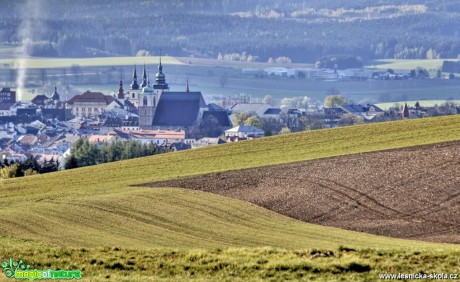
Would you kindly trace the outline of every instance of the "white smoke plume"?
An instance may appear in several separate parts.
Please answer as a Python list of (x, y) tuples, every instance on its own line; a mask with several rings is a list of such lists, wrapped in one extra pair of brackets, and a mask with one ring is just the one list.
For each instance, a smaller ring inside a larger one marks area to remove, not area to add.
[(17, 86), (17, 101), (23, 100), (24, 96), (26, 83), (27, 79), (27, 61), (29, 57), (30, 44), (31, 44), (33, 38), (37, 38), (42, 31), (40, 23), (38, 20), (40, 16), (41, 8), (40, 1), (34, 0), (26, 0), (24, 6), (20, 8), (19, 14), (22, 20), (21, 24), (19, 25), (18, 34), (20, 42), (20, 46), (18, 48), (18, 55), (16, 59), (16, 67), (18, 71), (18, 74), (16, 82)]

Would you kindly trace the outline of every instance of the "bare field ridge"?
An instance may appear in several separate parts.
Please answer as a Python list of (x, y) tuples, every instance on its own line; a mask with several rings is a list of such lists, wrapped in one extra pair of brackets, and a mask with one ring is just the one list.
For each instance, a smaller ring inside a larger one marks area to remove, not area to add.
[(250, 202), (274, 211), (303, 221), (385, 236), (440, 242), (460, 243), (460, 142), (453, 142), (337, 157), (273, 166), (233, 171), (152, 183), (147, 185), (154, 187), (179, 187), (210, 192)]

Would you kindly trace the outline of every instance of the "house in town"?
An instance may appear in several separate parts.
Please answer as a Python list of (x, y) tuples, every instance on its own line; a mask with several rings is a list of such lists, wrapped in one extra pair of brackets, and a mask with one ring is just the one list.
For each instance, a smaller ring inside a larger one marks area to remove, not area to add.
[(195, 140), (186, 138), (186, 132), (179, 130), (128, 130), (114, 129), (110, 131), (109, 130), (108, 135), (118, 138), (121, 140), (137, 140), (143, 143), (153, 143), (159, 145), (178, 143), (182, 142), (188, 144)]
[(107, 106), (111, 104), (115, 100), (114, 96), (106, 95), (100, 92), (95, 92), (87, 91), (80, 95), (76, 95), (67, 102), (67, 108), (71, 109), (72, 113), (75, 117), (84, 118), (90, 118), (95, 119), (101, 113), (105, 110)]
[(252, 126), (237, 126), (235, 127), (225, 131), (225, 137), (227, 138), (227, 142), (234, 142), (242, 140), (252, 139), (262, 137), (264, 136), (264, 132), (262, 129)]

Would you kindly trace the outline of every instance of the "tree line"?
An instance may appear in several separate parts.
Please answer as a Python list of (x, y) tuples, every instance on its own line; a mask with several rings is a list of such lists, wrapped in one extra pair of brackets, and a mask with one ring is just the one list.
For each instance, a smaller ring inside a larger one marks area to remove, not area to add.
[(41, 165), (33, 156), (29, 156), (26, 160), (22, 161), (9, 161), (7, 158), (0, 162), (0, 172), (1, 178), (5, 179), (25, 176), (39, 174), (43, 174), (51, 172), (59, 171), (60, 164), (57, 158), (56, 159), (52, 158), (48, 160), (45, 160)]
[[(265, 63), (271, 58), (286, 57), (295, 62), (315, 62), (328, 55), (344, 55), (359, 56), (364, 60), (384, 58), (416, 59), (433, 58), (456, 58), (460, 52), (460, 41), (455, 27), (460, 24), (460, 15), (451, 12), (455, 5), (453, 1), (444, 1), (442, 5), (432, 1), (424, 1), (428, 8), (427, 12), (402, 14), (395, 17), (380, 17), (373, 19), (342, 21), (340, 17), (333, 18), (320, 8), (332, 8), (336, 12), (340, 11), (337, 3), (316, 4), (305, 1), (241, 1), (237, 0), (219, 1), (168, 1), (168, 5), (155, 1), (145, 2), (141, 10), (130, 2), (120, 1), (109, 6), (107, 1), (41, 1), (48, 4), (42, 18), (34, 20), (34, 26), (40, 27), (40, 32), (32, 33), (32, 37), (25, 44), (31, 56), (89, 57), (94, 56), (136, 55), (140, 49), (156, 55), (161, 48), (169, 55), (180, 56), (196, 55), (217, 58), (226, 54), (251, 54), (251, 60), (257, 59)], [(18, 31), (22, 22), (19, 15), (5, 13), (0, 20), (0, 43), (19, 43), (23, 41)], [(354, 1), (353, 5), (341, 3), (340, 7), (364, 11), (366, 6), (381, 5), (378, 1)], [(296, 9), (302, 9), (313, 14), (297, 18), (287, 17)], [(230, 12), (236, 9), (254, 11), (248, 16), (241, 16)], [(266, 9), (274, 10), (281, 17), (266, 17), (264, 13)], [(408, 3), (394, 0), (391, 4), (396, 5)], [(416, 4), (421, 1), (409, 1)], [(68, 13), (69, 9), (77, 13)]]
[[(80, 138), (72, 145), (70, 155), (65, 158), (64, 168), (69, 169), (128, 159), (164, 153), (173, 151), (171, 147), (158, 146), (150, 142), (142, 144), (139, 140), (129, 140), (123, 141), (118, 139), (108, 144), (105, 143), (101, 145), (92, 144), (86, 139)], [(40, 164), (33, 156), (29, 156), (25, 161), (17, 161), (5, 159), (0, 161), (0, 176), (4, 179), (54, 172), (60, 170), (61, 166), (57, 158), (52, 158)]]
[(442, 70), (443, 72), (456, 73), (460, 73), (460, 61), (443, 61)]
[(65, 158), (64, 169), (70, 169), (117, 161), (147, 156), (164, 153), (173, 151), (170, 147), (159, 146), (153, 143), (149, 142), (143, 144), (139, 141), (135, 140), (127, 140), (123, 141), (118, 139), (110, 143), (96, 144), (91, 143), (86, 139), (79, 138), (71, 147), (70, 155)]

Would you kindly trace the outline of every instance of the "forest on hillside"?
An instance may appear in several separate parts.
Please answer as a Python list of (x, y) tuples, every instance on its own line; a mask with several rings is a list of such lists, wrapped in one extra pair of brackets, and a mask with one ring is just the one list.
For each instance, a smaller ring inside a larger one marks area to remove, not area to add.
[(311, 63), (326, 55), (349, 55), (359, 57), (364, 61), (385, 58), (412, 59), (439, 58), (457, 58), (460, 53), (460, 44), (458, 27), (460, 23), (460, 2), (453, 0), (436, 1), (432, 0), (390, 0), (386, 1), (372, 0), (342, 1), (246, 0), (197, 0), (145, 1), (75, 0), (10, 1), (2, 0), (0, 12), (0, 44), (21, 44), (26, 47), (26, 54), (33, 56), (60, 57), (78, 57), (158, 54), (161, 48), (167, 55), (247, 59), (265, 62), (271, 58), (286, 57), (295, 62)]

